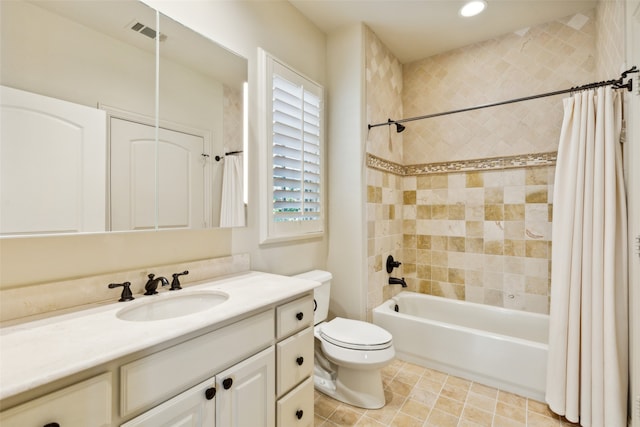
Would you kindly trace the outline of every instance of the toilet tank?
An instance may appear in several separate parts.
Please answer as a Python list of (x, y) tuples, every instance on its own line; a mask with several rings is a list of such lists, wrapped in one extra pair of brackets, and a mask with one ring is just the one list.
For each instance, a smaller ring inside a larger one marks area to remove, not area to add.
[(316, 281), (321, 283), (321, 286), (314, 288), (314, 324), (315, 325), (327, 319), (328, 314), (330, 297), (330, 289), (332, 276), (330, 272), (319, 270), (315, 270), (307, 272), (295, 276), (293, 277)]

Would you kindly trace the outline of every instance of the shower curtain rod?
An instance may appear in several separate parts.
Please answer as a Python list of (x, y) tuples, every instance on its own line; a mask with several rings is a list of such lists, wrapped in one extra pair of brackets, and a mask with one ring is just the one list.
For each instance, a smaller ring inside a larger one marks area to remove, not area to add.
[(396, 124), (398, 134), (406, 128), (402, 123), (447, 115), (492, 107), (530, 100), (574, 92), (605, 86), (612, 85), (614, 89), (620, 89), (625, 88), (629, 91), (632, 91), (632, 79), (629, 79), (625, 84), (624, 79), (626, 79), (628, 74), (639, 72), (638, 67), (634, 66), (621, 74), (621, 78), (617, 79), (592, 83), (566, 89), (504, 101), (475, 106), (461, 109), (402, 119), (398, 120), (387, 119), (388, 121), (375, 124), (369, 124), (368, 129), (375, 127)]

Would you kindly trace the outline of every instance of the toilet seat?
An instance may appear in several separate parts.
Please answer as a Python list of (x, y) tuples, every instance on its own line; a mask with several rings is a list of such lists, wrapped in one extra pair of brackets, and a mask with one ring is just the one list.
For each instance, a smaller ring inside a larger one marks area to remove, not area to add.
[(383, 350), (389, 348), (392, 344), (392, 336), (389, 332), (378, 326), (367, 322), (337, 317), (329, 322), (321, 324), (320, 331), (320, 337), (330, 343), (337, 346), (354, 350)]

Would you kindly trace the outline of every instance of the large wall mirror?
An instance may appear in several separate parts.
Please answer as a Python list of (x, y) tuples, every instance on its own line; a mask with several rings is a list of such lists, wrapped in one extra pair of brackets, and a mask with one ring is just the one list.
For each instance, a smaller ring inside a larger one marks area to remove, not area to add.
[(246, 102), (247, 60), (137, 1), (16, 0), (1, 2), (0, 90), (1, 115), (0, 156), (0, 236), (8, 236), (163, 229), (244, 226), (243, 162), (246, 157)]

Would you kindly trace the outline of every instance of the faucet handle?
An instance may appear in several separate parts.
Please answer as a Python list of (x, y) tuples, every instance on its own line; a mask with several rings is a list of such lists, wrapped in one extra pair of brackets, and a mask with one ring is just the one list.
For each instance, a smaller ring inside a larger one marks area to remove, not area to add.
[(178, 290), (182, 289), (179, 279), (180, 276), (189, 274), (189, 271), (185, 270), (184, 272), (180, 273), (176, 273), (172, 274), (172, 281), (170, 290), (172, 291), (174, 290)]
[(119, 302), (124, 302), (129, 301), (134, 299), (134, 298), (130, 289), (130, 287), (131, 283), (127, 281), (120, 284), (116, 283), (112, 283), (108, 285), (108, 288), (112, 289), (118, 287), (123, 287), (123, 288)]

